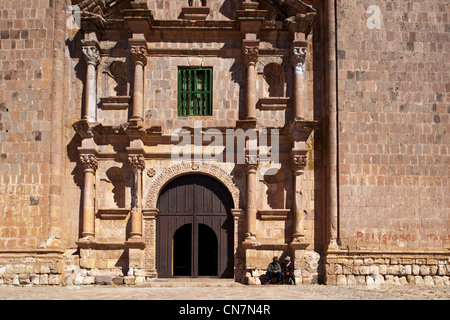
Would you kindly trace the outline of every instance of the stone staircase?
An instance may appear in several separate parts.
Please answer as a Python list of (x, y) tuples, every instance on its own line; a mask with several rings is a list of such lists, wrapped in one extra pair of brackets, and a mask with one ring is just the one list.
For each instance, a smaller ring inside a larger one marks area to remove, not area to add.
[(182, 277), (178, 277), (174, 278), (158, 278), (145, 281), (147, 282), (139, 283), (135, 284), (136, 287), (241, 287), (245, 285), (237, 282), (233, 279), (223, 279), (203, 277), (196, 278)]

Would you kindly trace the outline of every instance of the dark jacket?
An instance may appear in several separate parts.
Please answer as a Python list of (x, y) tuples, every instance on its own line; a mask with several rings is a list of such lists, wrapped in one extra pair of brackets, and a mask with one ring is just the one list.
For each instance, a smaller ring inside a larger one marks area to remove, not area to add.
[(269, 264), (267, 270), (268, 272), (273, 273), (276, 269), (278, 272), (282, 272), (281, 267), (279, 263), (277, 264), (276, 264), (272, 262), (272, 263)]
[(288, 273), (293, 274), (294, 270), (294, 266), (292, 262), (287, 262), (289, 263), (282, 263), (281, 266), (283, 274), (285, 274), (286, 272), (290, 272)]

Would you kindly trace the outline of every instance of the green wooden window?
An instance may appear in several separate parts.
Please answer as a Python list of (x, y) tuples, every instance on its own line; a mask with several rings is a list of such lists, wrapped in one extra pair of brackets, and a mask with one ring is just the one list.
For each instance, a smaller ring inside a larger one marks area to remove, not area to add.
[(199, 68), (187, 67), (178, 67), (178, 116), (212, 116), (212, 90), (213, 86), (212, 79), (213, 70), (212, 67)]

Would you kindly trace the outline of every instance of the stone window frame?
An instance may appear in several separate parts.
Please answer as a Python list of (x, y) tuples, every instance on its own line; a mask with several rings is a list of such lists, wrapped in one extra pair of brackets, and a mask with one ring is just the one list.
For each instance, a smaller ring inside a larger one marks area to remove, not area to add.
[[(177, 108), (179, 117), (200, 116), (213, 116), (213, 67), (204, 67), (178, 66), (178, 97)], [(197, 87), (201, 84), (202, 88)]]

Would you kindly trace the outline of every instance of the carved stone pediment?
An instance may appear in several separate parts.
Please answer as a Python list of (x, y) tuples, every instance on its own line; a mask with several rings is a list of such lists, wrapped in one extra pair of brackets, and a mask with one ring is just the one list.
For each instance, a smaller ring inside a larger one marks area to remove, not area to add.
[(91, 19), (96, 18), (105, 21), (109, 19), (122, 19), (122, 10), (131, 8), (131, 2), (133, 1), (127, 0), (83, 0), (81, 1), (73, 0), (72, 3), (73, 6), (77, 6), (81, 12), (82, 18)]
[(299, 0), (260, 0), (259, 10), (267, 10), (267, 15), (266, 19), (268, 23), (265, 25), (270, 26), (270, 22), (281, 21), (288, 23), (290, 31), (303, 33), (307, 35), (311, 32), (313, 23), (317, 13), (314, 8)]
[(317, 125), (317, 121), (306, 121), (302, 120), (300, 121), (292, 121), (288, 123), (282, 128), (281, 133), (289, 136), (296, 141), (306, 141), (309, 137), (310, 135)]

